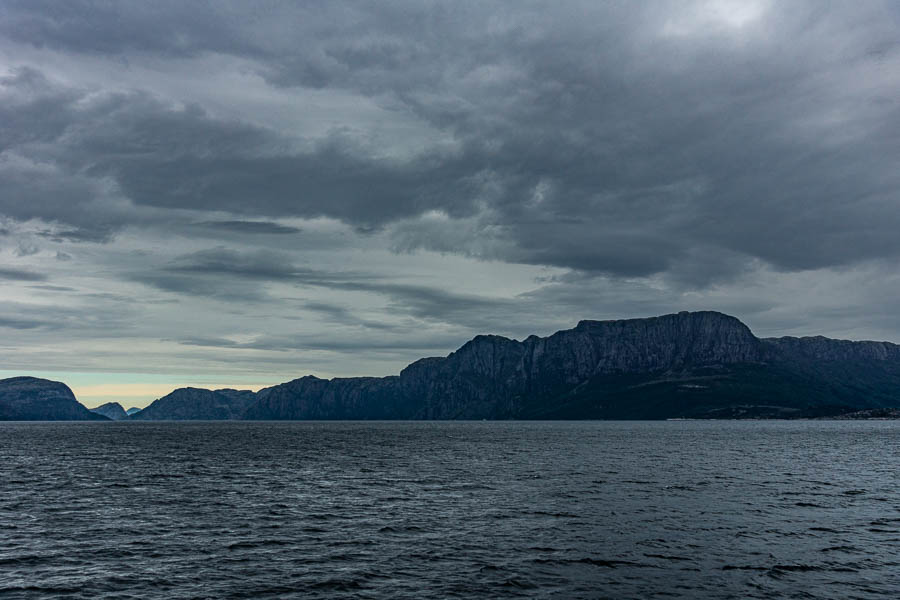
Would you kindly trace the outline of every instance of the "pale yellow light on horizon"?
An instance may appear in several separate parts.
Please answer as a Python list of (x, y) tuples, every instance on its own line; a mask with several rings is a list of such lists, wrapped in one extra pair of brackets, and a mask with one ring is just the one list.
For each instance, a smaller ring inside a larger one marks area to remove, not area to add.
[[(105, 384), (79, 385), (70, 386), (78, 401), (89, 408), (93, 408), (107, 402), (115, 401), (121, 403), (125, 409), (135, 406), (141, 408), (179, 388), (186, 387), (207, 387), (199, 386), (195, 383), (107, 383)], [(273, 385), (272, 383), (240, 384), (217, 383), (206, 389), (216, 389), (229, 388), (255, 391)]]

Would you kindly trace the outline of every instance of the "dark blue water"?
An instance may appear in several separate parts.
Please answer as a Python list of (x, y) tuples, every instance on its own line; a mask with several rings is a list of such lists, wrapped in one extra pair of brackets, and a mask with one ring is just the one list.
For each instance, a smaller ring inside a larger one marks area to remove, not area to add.
[(900, 598), (900, 422), (824, 422), (330, 423), (0, 423), (0, 597), (143, 598), (481, 598), (530, 597), (587, 598)]

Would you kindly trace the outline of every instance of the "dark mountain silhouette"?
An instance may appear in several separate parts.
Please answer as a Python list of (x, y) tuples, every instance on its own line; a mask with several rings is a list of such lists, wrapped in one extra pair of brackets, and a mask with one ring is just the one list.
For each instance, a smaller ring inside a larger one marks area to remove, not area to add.
[(110, 402), (89, 410), (92, 412), (104, 416), (111, 420), (122, 420), (127, 418), (127, 414), (121, 405), (116, 402)]
[(399, 376), (323, 379), (308, 376), (260, 391), (243, 418), (251, 419), (554, 419), (614, 418), (625, 419), (771, 417), (825, 416), (872, 408), (900, 405), (900, 346), (883, 342), (852, 342), (819, 337), (759, 339), (735, 317), (715, 312), (684, 312), (652, 318), (608, 321), (582, 321), (573, 329), (561, 331), (543, 339), (534, 335), (522, 341), (487, 335), (478, 336), (445, 358), (425, 358), (406, 367)]
[(142, 410), (130, 416), (130, 420), (227, 420), (241, 418), (249, 404), (255, 400), (255, 395), (252, 391), (225, 389), (214, 391), (189, 387), (178, 389), (152, 403)]
[[(395, 376), (323, 379), (308, 376), (258, 391), (178, 389), (131, 416), (129, 420), (322, 419), (592, 419), (735, 418), (785, 418), (829, 416), (900, 407), (900, 346), (885, 342), (855, 342), (818, 337), (757, 339), (739, 319), (717, 312), (686, 312), (650, 318), (606, 321), (581, 321), (576, 327), (545, 337), (531, 336), (522, 341), (491, 335), (479, 335), (446, 357), (425, 358), (412, 363)], [(36, 386), (32, 392), (18, 390), (15, 403), (36, 402), (43, 388)], [(66, 397), (75, 415), (79, 406), (66, 386), (44, 381)]]
[(39, 420), (43, 421), (70, 420), (108, 420), (103, 416), (92, 412), (78, 402), (69, 387), (62, 383), (33, 377), (16, 377), (0, 380), (0, 420)]

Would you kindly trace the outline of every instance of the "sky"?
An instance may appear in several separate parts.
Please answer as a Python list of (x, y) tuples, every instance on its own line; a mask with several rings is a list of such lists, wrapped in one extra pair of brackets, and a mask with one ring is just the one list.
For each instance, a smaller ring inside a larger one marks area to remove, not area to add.
[(900, 341), (900, 4), (880, 1), (470, 2), (113, 2), (0, 0), (0, 377), (28, 374), (66, 381), (88, 407), (112, 400), (140, 407), (180, 386), (257, 388), (310, 374), (322, 377), (393, 374), (418, 357), (446, 355), (479, 332), (521, 338), (573, 327), (579, 320), (642, 317), (687, 310), (718, 310), (739, 317), (759, 336), (810, 335)]

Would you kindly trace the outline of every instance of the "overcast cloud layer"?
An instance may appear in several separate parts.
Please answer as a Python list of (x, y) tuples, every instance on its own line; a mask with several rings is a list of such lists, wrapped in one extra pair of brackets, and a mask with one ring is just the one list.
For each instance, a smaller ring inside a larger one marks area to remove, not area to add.
[(737, 315), (760, 335), (811, 334), (900, 341), (900, 51), (900, 8), (893, 2), (454, 2), (302, 3), (0, 1), (0, 368), (9, 371), (136, 372), (272, 383), (308, 373), (323, 375), (391, 374), (418, 356), (447, 353), (478, 332), (522, 337), (572, 327), (579, 319), (647, 316), (687, 309), (714, 309)]

